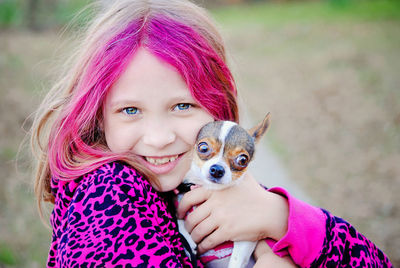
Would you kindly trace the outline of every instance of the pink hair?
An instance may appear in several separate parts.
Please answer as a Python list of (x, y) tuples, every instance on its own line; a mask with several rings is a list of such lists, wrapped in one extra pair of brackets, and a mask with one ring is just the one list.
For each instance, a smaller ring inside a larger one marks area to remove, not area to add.
[(138, 47), (145, 47), (156, 56), (174, 66), (184, 79), (194, 98), (217, 120), (225, 120), (238, 121), (238, 115), (236, 99), (236, 90), (233, 78), (225, 62), (217, 53), (201, 34), (192, 28), (168, 17), (153, 15), (146, 19), (136, 20), (127, 25), (125, 29), (113, 37), (105, 46), (100, 48), (95, 52), (82, 76), (75, 86), (72, 96), (56, 120), (49, 137), (48, 162), (52, 175), (60, 179), (69, 180), (79, 177), (110, 161), (127, 159), (127, 156), (117, 155), (110, 152), (105, 145), (103, 135), (99, 129), (102, 121), (102, 105), (108, 91), (123, 72)]

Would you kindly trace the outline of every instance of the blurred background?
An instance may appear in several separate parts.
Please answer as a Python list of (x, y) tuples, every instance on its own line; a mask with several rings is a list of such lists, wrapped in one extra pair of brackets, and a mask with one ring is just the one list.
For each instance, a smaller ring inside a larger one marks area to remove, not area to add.
[[(400, 267), (400, 15), (399, 1), (383, 0), (267, 1), (222, 0), (213, 1), (200, 0), (199, 4), (208, 8), (218, 23), (228, 48), (229, 62), (237, 81), (240, 97), (254, 121), (258, 121), (269, 111), (272, 116), (272, 126), (266, 137), (269, 146), (281, 160), (289, 175), (316, 204), (349, 221), (388, 254), (395, 267)], [(40, 221), (33, 193), (33, 178), (28, 143), (24, 140), (31, 125), (33, 112), (54, 80), (55, 71), (74, 44), (69, 41), (90, 15), (83, 13), (64, 31), (66, 25), (82, 7), (92, 1), (86, 0), (0, 0), (0, 255), (0, 267), (44, 267), (52, 233)]]

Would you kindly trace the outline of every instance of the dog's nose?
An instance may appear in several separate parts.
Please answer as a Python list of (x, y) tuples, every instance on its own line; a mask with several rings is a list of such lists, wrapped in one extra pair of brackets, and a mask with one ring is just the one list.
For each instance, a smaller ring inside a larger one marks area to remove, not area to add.
[(225, 172), (224, 168), (220, 165), (215, 164), (211, 166), (209, 172), (212, 177), (216, 179), (219, 179), (223, 177)]

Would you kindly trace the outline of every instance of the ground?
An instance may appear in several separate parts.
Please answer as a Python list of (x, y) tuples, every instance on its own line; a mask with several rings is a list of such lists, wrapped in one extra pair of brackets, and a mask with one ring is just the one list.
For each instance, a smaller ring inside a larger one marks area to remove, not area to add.
[[(229, 62), (237, 80), (239, 96), (256, 122), (271, 111), (272, 121), (271, 128), (266, 137), (270, 146), (283, 162), (290, 175), (318, 205), (349, 221), (387, 253), (395, 265), (400, 265), (400, 202), (397, 191), (400, 187), (400, 79), (398, 73), (400, 62), (400, 29), (398, 21), (385, 20), (373, 21), (329, 21), (316, 23), (312, 21), (271, 24), (254, 24), (250, 23), (230, 24), (217, 13), (228, 49)], [(46, 257), (51, 233), (43, 226), (37, 214), (32, 192), (32, 178), (27, 150), (30, 145), (26, 142), (20, 145), (32, 121), (32, 113), (51, 81), (53, 70), (58, 67), (59, 55), (70, 49), (68, 43), (60, 48), (65, 39), (53, 31), (34, 33), (23, 31), (2, 31), (0, 41), (0, 133), (0, 170), (2, 187), (0, 189), (0, 266), (42, 267)]]

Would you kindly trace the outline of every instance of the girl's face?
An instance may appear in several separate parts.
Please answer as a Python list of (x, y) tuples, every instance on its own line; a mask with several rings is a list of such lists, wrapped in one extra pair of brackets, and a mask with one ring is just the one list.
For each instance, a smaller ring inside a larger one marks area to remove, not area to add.
[(131, 152), (139, 156), (141, 163), (156, 174), (160, 185), (159, 191), (168, 191), (177, 187), (190, 167), (193, 147), (199, 129), (208, 122), (213, 121), (213, 117), (194, 100), (186, 84), (178, 73), (173, 67), (159, 59), (143, 48), (139, 48), (125, 71), (109, 91), (104, 104), (104, 128), (107, 144), (111, 151), (118, 153)]

